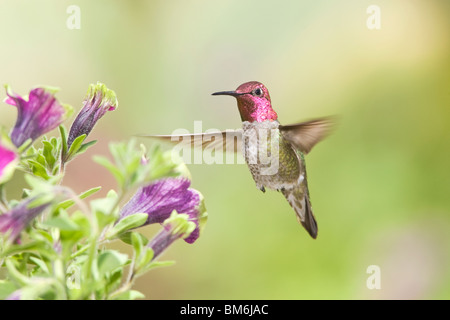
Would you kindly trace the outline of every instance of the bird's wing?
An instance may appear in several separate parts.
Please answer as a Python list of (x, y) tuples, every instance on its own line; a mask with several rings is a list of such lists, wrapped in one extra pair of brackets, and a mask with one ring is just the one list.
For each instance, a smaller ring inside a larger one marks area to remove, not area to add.
[(176, 144), (190, 145), (193, 147), (199, 147), (203, 149), (207, 148), (210, 149), (220, 150), (220, 148), (224, 151), (236, 152), (240, 152), (242, 147), (242, 129), (236, 130), (230, 130), (213, 132), (205, 133), (189, 134), (171, 135), (140, 135), (143, 137), (147, 137), (169, 142)]
[(279, 128), (284, 138), (290, 142), (297, 148), (305, 154), (309, 153), (312, 148), (316, 144), (328, 135), (332, 128), (335, 121), (330, 117), (326, 117), (296, 124), (289, 125), (283, 126), (281, 124)]

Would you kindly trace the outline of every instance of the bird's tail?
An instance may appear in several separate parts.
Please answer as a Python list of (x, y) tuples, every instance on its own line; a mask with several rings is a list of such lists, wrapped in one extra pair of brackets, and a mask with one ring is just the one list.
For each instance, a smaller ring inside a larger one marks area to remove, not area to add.
[(281, 191), (289, 203), (296, 213), (297, 219), (314, 239), (317, 237), (318, 231), (317, 223), (314, 216), (309, 198), (307, 187), (303, 184), (300, 184), (291, 189), (282, 189)]

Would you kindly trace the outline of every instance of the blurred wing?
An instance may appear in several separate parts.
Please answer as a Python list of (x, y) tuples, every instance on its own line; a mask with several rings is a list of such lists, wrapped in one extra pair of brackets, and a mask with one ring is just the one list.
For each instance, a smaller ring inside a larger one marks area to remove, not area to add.
[(142, 137), (147, 137), (157, 139), (164, 141), (169, 142), (176, 144), (190, 145), (193, 147), (198, 147), (218, 150), (220, 147), (224, 151), (236, 152), (240, 152), (242, 147), (242, 130), (228, 130), (220, 132), (220, 131), (208, 133), (189, 134), (175, 135), (142, 135)]
[(284, 126), (280, 125), (279, 129), (282, 133), (284, 138), (290, 142), (301, 151), (306, 154), (320, 141), (327, 136), (330, 132), (334, 123), (333, 118), (322, 118), (318, 119), (296, 124)]

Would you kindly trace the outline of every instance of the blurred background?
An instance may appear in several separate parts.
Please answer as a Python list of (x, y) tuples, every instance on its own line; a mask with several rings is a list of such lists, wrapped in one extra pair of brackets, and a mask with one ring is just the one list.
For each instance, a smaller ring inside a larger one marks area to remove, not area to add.
[[(450, 1), (421, 0), (270, 1), (121, 1), (1, 0), (0, 5), (0, 26), (3, 31), (0, 54), (0, 84), (10, 84), (15, 92), (25, 95), (34, 86), (43, 84), (60, 87), (57, 98), (79, 110), (89, 84), (100, 80), (117, 93), (120, 108), (104, 116), (89, 138), (100, 140), (97, 145), (69, 166), (66, 182), (78, 192), (99, 185), (103, 185), (102, 195), (115, 186), (113, 179), (91, 159), (94, 154), (108, 154), (108, 142), (125, 140), (139, 133), (168, 134), (179, 127), (193, 131), (194, 120), (203, 120), (203, 129), (240, 128), (240, 117), (233, 98), (211, 96), (211, 92), (234, 89), (243, 82), (254, 80), (262, 82), (269, 88), (273, 104), (282, 125), (329, 115), (338, 115), (339, 121), (336, 131), (307, 156), (308, 177), (313, 207), (319, 226), (319, 238), (313, 241), (298, 223), (290, 206), (279, 193), (271, 191), (264, 194), (256, 188), (246, 165), (189, 165), (193, 178), (193, 186), (204, 194), (210, 218), (203, 233), (194, 246), (178, 241), (163, 256), (163, 260), (177, 260), (174, 266), (154, 270), (138, 280), (135, 287), (151, 299), (450, 299)], [(0, 108), (0, 126), (11, 127), (16, 119), (16, 108), (4, 104)], [(381, 29), (370, 30), (366, 24), (371, 15), (366, 10), (371, 4), (380, 7)], [(379, 266), (381, 274), (381, 289), (369, 289), (367, 268), (372, 265)], [(69, 28), (74, 22), (70, 4), (80, 8), (79, 30)], [(148, 226), (142, 232), (150, 237), (157, 229)], [(153, 141), (143, 140), (149, 147)]]

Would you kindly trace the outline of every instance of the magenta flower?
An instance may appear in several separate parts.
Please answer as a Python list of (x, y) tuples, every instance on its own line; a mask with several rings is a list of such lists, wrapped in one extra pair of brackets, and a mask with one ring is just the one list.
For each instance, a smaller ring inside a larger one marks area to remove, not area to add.
[(14, 147), (10, 145), (6, 139), (0, 136), (0, 184), (1, 184), (10, 179), (19, 160), (19, 155), (14, 151)]
[(190, 232), (189, 236), (184, 239), (187, 243), (192, 243), (196, 241), (199, 236), (200, 230), (200, 226), (206, 216), (206, 211), (203, 205), (202, 196), (197, 190), (189, 188), (190, 184), (190, 180), (183, 178), (168, 178), (159, 180), (139, 189), (126, 205), (121, 209), (119, 220), (129, 215), (136, 213), (146, 213), (149, 217), (144, 225), (156, 223), (163, 224), (165, 220), (169, 218), (174, 210), (187, 215), (189, 220), (195, 224), (195, 229)]
[(30, 138), (33, 141), (42, 135), (58, 127), (65, 119), (71, 111), (70, 106), (60, 104), (54, 96), (55, 90), (51, 90), (47, 88), (39, 87), (30, 91), (28, 98), (22, 97), (12, 92), (9, 86), (6, 86), (7, 96), (5, 102), (18, 108), (18, 115), (16, 123), (10, 134), (11, 140), (17, 148)]
[(118, 106), (118, 101), (114, 92), (115, 91), (109, 90), (103, 83), (97, 83), (96, 85), (92, 84), (89, 87), (87, 95), (83, 103), (83, 107), (72, 124), (67, 141), (68, 149), (76, 138), (84, 134), (89, 135), (89, 134), (98, 120), (108, 111), (114, 111)]
[(21, 202), (9, 211), (1, 215), (0, 216), (0, 232), (5, 233), (9, 231), (10, 232), (9, 237), (10, 241), (13, 242), (17, 240), (21, 232), (32, 220), (43, 212), (51, 203), (47, 203), (39, 206), (34, 207), (30, 205), (37, 198), (32, 198), (30, 199), (26, 199)]

